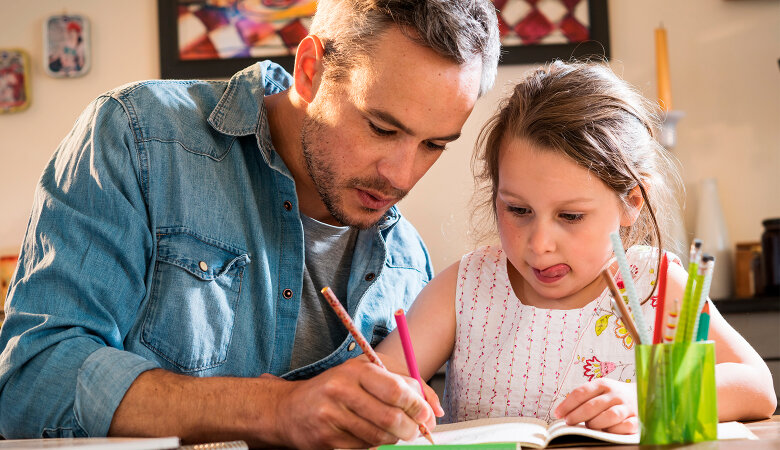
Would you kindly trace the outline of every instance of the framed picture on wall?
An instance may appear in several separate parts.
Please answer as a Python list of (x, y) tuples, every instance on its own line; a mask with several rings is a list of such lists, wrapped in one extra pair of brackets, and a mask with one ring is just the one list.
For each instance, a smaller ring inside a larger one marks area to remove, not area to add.
[(89, 44), (90, 29), (88, 20), (84, 17), (79, 15), (56, 15), (48, 18), (44, 24), (44, 43), (45, 47), (44, 58), (44, 69), (48, 75), (59, 78), (78, 77), (87, 73), (90, 67), (91, 59)]
[(501, 64), (521, 64), (542, 63), (557, 59), (568, 60), (572, 58), (594, 57), (608, 59), (610, 55), (609, 28), (606, 0), (492, 0), (498, 11), (499, 28), (502, 42)]
[(26, 52), (20, 49), (0, 49), (0, 113), (6, 113), (22, 111), (30, 105), (30, 72), (29, 57)]
[(316, 0), (158, 0), (161, 65), (162, 78), (220, 78), (227, 77), (259, 60), (272, 59), (291, 72), (298, 43), (308, 34), (308, 28), (317, 4)]
[[(306, 34), (317, 5), (316, 0), (158, 0), (158, 7), (161, 65), (162, 78), (225, 78), (261, 59), (272, 59), (291, 72), (297, 45)], [(609, 38), (606, 0), (492, 0), (496, 6), (503, 47), (501, 64), (541, 63), (555, 58), (566, 59), (591, 55), (609, 57)]]

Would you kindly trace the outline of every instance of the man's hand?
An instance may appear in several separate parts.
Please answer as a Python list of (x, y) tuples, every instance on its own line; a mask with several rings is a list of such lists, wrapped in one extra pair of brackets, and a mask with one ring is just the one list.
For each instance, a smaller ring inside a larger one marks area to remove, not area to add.
[(600, 378), (575, 388), (555, 410), (554, 414), (559, 418), (565, 419), (567, 424), (572, 425), (582, 422), (589, 428), (614, 433), (625, 434), (636, 433), (638, 428), (636, 387), (634, 383), (627, 383), (605, 378)]
[(310, 380), (291, 382), (279, 382), (288, 384), (287, 392), (279, 396), (278, 413), (278, 432), (288, 446), (299, 448), (367, 447), (393, 443), (400, 439), (410, 440), (419, 435), (418, 423), (425, 424), (430, 431), (436, 425), (433, 411), (419, 393), (419, 386), (416, 381), (394, 374), (375, 365), (362, 358), (356, 358), (328, 370)]

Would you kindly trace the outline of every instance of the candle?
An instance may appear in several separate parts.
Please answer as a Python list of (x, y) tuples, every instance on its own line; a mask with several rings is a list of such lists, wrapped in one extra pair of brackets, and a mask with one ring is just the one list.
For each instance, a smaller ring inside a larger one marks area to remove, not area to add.
[(665, 111), (672, 111), (672, 104), (669, 71), (668, 52), (667, 45), (666, 30), (662, 26), (655, 29), (656, 59), (658, 97), (661, 108)]

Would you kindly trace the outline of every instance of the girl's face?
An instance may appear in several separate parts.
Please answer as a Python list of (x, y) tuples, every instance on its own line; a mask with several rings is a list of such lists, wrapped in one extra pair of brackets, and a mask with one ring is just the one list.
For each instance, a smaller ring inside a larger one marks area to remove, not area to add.
[(500, 240), (509, 262), (508, 267), (509, 277), (515, 291), (524, 303), (542, 308), (571, 309), (583, 307), (597, 296), (605, 287), (599, 274), (613, 255), (609, 234), (618, 230), (621, 225), (632, 225), (639, 211), (626, 211), (615, 192), (597, 177), (554, 150), (540, 149), (521, 139), (504, 139), (499, 152), (499, 178), (496, 207)]

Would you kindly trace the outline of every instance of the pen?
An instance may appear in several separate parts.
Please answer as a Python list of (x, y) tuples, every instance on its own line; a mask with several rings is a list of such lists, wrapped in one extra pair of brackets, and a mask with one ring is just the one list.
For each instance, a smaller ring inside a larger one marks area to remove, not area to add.
[[(330, 288), (326, 286), (321, 291), (331, 307), (350, 333), (371, 362), (386, 370), (386, 368), (363, 335), (360, 332), (341, 303)], [(426, 426), (422, 423), (418, 424), (421, 433), (431, 444), (435, 444)]]

